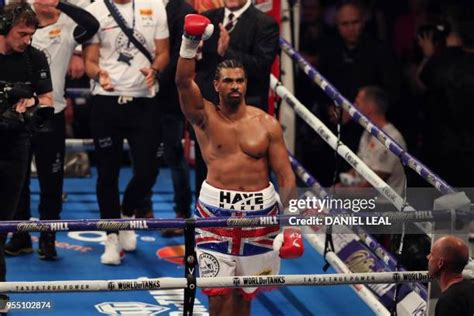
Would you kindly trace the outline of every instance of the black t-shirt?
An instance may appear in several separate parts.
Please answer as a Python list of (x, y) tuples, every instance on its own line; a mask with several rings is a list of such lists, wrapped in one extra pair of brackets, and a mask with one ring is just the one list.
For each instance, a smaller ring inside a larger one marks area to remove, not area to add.
[(17, 82), (31, 82), (34, 92), (38, 95), (44, 94), (52, 91), (52, 84), (49, 67), (47, 60), (44, 53), (30, 46), (22, 53), (15, 53), (6, 55), (0, 54), (0, 81), (4, 81), (12, 83)]
[(469, 280), (464, 280), (460, 282), (452, 285), (440, 296), (436, 305), (435, 312), (435, 316), (474, 316), (474, 283)]

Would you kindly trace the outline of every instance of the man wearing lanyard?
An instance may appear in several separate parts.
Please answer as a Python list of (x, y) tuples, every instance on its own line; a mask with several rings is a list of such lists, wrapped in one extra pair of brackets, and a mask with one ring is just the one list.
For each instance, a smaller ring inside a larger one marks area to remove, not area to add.
[[(112, 1), (112, 8), (121, 15), (128, 28), (132, 29), (134, 37), (146, 48), (153, 57), (152, 64), (147, 58), (130, 40), (119, 26), (104, 2), (109, 0), (97, 0), (87, 8), (100, 22), (100, 30), (83, 49), (87, 76), (93, 79), (92, 92), (91, 132), (93, 136), (96, 153), (98, 177), (97, 184), (97, 195), (101, 218), (130, 218), (141, 204), (154, 184), (158, 165), (157, 154), (159, 142), (154, 125), (153, 107), (157, 106), (154, 98), (158, 88), (155, 78), (156, 74), (165, 68), (169, 60), (169, 35), (165, 9), (161, 1), (147, 0), (116, 0)], [(103, 264), (117, 265), (121, 263), (120, 250), (133, 251), (136, 247), (136, 237), (133, 231), (108, 231), (105, 243), (105, 253), (100, 257)], [(121, 205), (120, 200), (118, 182), (124, 138), (128, 140), (133, 168), (133, 176), (127, 185)]]

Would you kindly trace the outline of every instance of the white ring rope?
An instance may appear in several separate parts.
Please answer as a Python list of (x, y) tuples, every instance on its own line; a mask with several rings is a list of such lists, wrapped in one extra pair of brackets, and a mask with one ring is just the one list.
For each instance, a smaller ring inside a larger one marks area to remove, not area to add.
[[(297, 114), (310, 126), (317, 132), (320, 137), (334, 149), (342, 157), (365, 179), (379, 192), (386, 198), (400, 211), (415, 211), (415, 209), (410, 205), (390, 186), (384, 181), (373, 171), (353, 152), (343, 143), (338, 143), (337, 137), (332, 133), (330, 129), (326, 126), (272, 75), (270, 85), (273, 91), (290, 105)], [(418, 225), (428, 235), (431, 230)]]
[[(339, 285), (356, 284), (383, 283), (424, 282), (429, 282), (433, 280), (430, 276), (427, 271), (418, 271), (414, 272), (391, 272), (369, 273), (332, 274), (275, 275), (261, 276), (246, 276), (203, 278), (196, 278), (197, 287), (204, 288), (223, 288), (264, 287), (297, 286)], [(165, 278), (104, 280), (84, 280), (17, 282), (6, 282), (0, 283), (0, 292), (9, 293), (33, 293), (56, 292), (83, 292), (106, 291), (129, 291), (148, 290), (171, 289), (183, 289), (188, 286), (188, 282), (186, 278), (181, 278), (163, 277)]]
[(401, 197), (385, 182), (373, 171), (354, 153), (343, 143), (338, 144), (337, 137), (332, 133), (330, 129), (326, 126), (310, 111), (293, 95), (272, 75), (270, 84), (272, 89), (293, 108), (296, 113), (310, 126), (320, 135), (322, 139), (328, 143), (333, 149), (337, 149), (337, 153), (342, 157), (375, 188), (385, 197), (392, 202), (395, 207), (399, 210), (407, 210), (414, 211), (414, 208), (406, 204), (405, 200)]
[[(363, 284), (352, 284), (351, 287), (361, 300), (366, 303), (369, 308), (377, 315), (382, 316), (389, 316), (390, 313), (377, 297), (368, 287)], [(328, 252), (325, 257), (325, 259), (338, 273), (343, 274), (353, 274), (351, 270), (347, 266), (334, 252)], [(315, 250), (319, 252), (322, 257), (324, 254), (324, 245), (322, 241), (317, 238), (316, 234), (312, 231), (310, 227), (306, 227), (302, 229), (305, 233), (303, 235), (308, 242), (312, 245)]]

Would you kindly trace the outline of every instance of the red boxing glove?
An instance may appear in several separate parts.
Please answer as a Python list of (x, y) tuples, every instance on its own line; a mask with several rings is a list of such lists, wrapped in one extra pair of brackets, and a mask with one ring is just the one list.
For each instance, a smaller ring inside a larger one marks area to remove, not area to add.
[(195, 14), (189, 14), (185, 16), (184, 29), (180, 51), (180, 56), (183, 58), (191, 59), (195, 58), (201, 40), (207, 40), (212, 35), (214, 28), (210, 21), (207, 17), (201, 15)]
[(275, 241), (274, 239), (273, 246), (274, 250), (279, 251), (279, 256), (284, 259), (292, 259), (300, 257), (304, 251), (304, 246), (300, 230), (298, 229), (291, 228), (283, 230), (283, 232), (276, 236)]
[[(185, 16), (184, 29), (184, 36), (189, 39), (194, 40), (201, 40), (201, 37), (204, 41), (209, 38), (213, 31), (213, 26), (208, 18), (204, 16), (196, 14), (189, 14)], [(212, 28), (212, 30), (208, 29)]]

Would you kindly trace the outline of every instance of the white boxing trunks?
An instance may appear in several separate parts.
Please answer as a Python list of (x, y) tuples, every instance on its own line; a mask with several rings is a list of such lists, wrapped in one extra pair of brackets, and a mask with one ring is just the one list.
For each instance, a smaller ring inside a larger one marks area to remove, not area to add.
[[(273, 250), (273, 240), (280, 231), (280, 227), (271, 227), (231, 228), (225, 227), (221, 228), (206, 228), (196, 229), (196, 249), (201, 277), (213, 277), (255, 275), (273, 275), (279, 273), (280, 265), (280, 260), (278, 252)], [(270, 182), (268, 187), (260, 191), (254, 192), (243, 192), (218, 189), (203, 181), (198, 202), (196, 203), (195, 216), (199, 218), (222, 217), (244, 217), (248, 215), (273, 216), (278, 215), (279, 211), (276, 194), (273, 186)], [(206, 295), (222, 295), (229, 294), (234, 290), (231, 288), (215, 288), (202, 290)], [(258, 288), (241, 288), (243, 296), (248, 299), (252, 298), (258, 293)]]

